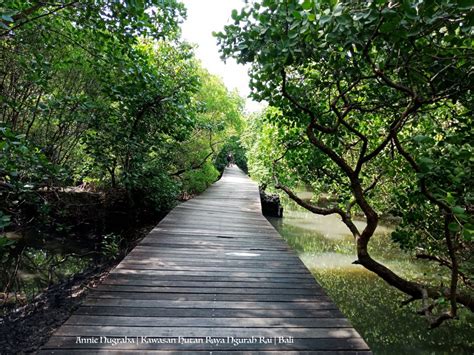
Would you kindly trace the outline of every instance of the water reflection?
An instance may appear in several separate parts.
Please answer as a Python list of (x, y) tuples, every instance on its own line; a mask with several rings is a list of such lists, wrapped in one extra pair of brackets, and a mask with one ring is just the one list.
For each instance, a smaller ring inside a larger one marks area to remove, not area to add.
[[(288, 204), (284, 211), (284, 216), (287, 218), (279, 219), (275, 218), (271, 220), (273, 224), (279, 228), (298, 227), (308, 232), (316, 233), (328, 239), (334, 239), (339, 240), (348, 237), (352, 237), (352, 235), (346, 226), (338, 215), (331, 215), (325, 216), (317, 215), (300, 210), (293, 206)], [(381, 224), (380, 223), (375, 233), (379, 234), (388, 233), (392, 231), (391, 227)], [(366, 225), (365, 221), (361, 220), (355, 220), (354, 223), (359, 230), (362, 231)]]
[(357, 270), (361, 268), (356, 265), (351, 264), (355, 259), (355, 257), (334, 252), (325, 252), (318, 254), (316, 258), (315, 255), (310, 253), (306, 253), (300, 254), (300, 257), (304, 263), (309, 269), (313, 269), (318, 268), (318, 269), (339, 268), (352, 269)]
[(50, 286), (100, 264), (102, 256), (98, 251), (98, 245), (94, 243), (63, 238), (48, 238), (40, 234), (34, 236), (37, 238), (25, 237), (10, 233), (6, 236), (15, 242), (1, 258), (0, 281), (0, 313), (4, 313), (10, 308), (26, 303)]

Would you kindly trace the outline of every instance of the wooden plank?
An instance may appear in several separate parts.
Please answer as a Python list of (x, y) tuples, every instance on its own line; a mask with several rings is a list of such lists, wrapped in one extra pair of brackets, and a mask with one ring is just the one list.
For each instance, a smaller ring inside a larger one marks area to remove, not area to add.
[(137, 250), (132, 251), (130, 255), (137, 256), (141, 258), (156, 257), (179, 257), (181, 258), (186, 257), (195, 258), (203, 260), (207, 258), (220, 258), (224, 260), (261, 261), (280, 261), (298, 263), (301, 261), (295, 257), (280, 256), (282, 257), (263, 255), (257, 257), (259, 258), (255, 258), (255, 256), (246, 256), (233, 254), (217, 253), (200, 254), (198, 253), (187, 254), (173, 253), (161, 254), (159, 249), (155, 251), (151, 250)]
[[(346, 351), (344, 350), (340, 351), (336, 350), (322, 351), (296, 351), (281, 349), (279, 350), (259, 350), (257, 354), (264, 355), (269, 355), (280, 354), (283, 350), (285, 355), (360, 355), (371, 354), (371, 351)], [(232, 355), (253, 355), (255, 354), (254, 350), (248, 351), (236, 351), (233, 349), (219, 351), (221, 350), (211, 350), (185, 351), (175, 350), (147, 350), (147, 354), (170, 355), (183, 355), (206, 354), (208, 355), (232, 352)], [(114, 348), (113, 350), (104, 350), (106, 349), (98, 350), (91, 349), (85, 350), (79, 350), (75, 349), (74, 353), (79, 353), (90, 355), (106, 354), (123, 355), (139, 354), (141, 352), (134, 350), (118, 350)], [(70, 350), (62, 350), (53, 349), (49, 350), (42, 350), (37, 354), (48, 354), (67, 355), (71, 353)]]
[[(293, 343), (279, 343), (275, 344), (272, 340), (270, 343), (259, 342), (259, 338), (254, 344), (243, 344), (234, 345), (231, 339), (214, 337), (212, 340), (217, 341), (222, 339), (223, 344), (216, 345), (204, 338), (191, 338), (189, 343), (183, 342), (181, 344), (177, 338), (170, 338), (169, 343), (158, 342), (159, 338), (154, 344), (151, 339), (147, 341), (142, 341), (141, 336), (137, 342), (140, 346), (138, 347), (136, 343), (120, 342), (116, 344), (108, 344), (104, 342), (97, 344), (81, 344), (87, 354), (92, 354), (91, 349), (109, 350), (114, 352), (114, 354), (136, 354), (140, 351), (145, 351), (152, 354), (156, 353), (177, 354), (183, 354), (183, 351), (193, 351), (185, 354), (193, 354), (202, 351), (217, 353), (221, 351), (227, 353), (231, 352), (232, 355), (243, 354), (255, 354), (255, 350), (260, 354), (265, 354), (269, 352), (282, 354), (282, 350), (285, 354), (328, 354), (363, 355), (370, 354), (367, 346), (361, 338), (309, 338), (305, 339), (295, 338)], [(71, 349), (77, 349), (77, 341), (76, 337), (58, 337), (53, 338), (51, 342), (47, 344), (46, 348), (58, 355), (57, 348), (68, 349), (62, 354), (70, 354)], [(52, 354), (47, 350), (40, 352), (40, 354)], [(131, 352), (120, 352), (121, 350), (129, 351)], [(176, 344), (171, 342), (176, 340)], [(202, 342), (197, 340), (202, 339)]]
[(280, 309), (270, 310), (248, 309), (206, 309), (184, 308), (180, 309), (172, 308), (145, 308), (137, 307), (89, 306), (83, 305), (74, 313), (82, 315), (109, 315), (133, 317), (173, 317), (177, 318), (181, 317), (228, 318), (287, 318), (291, 317), (298, 318), (339, 318), (343, 317), (342, 313), (337, 309), (311, 310), (292, 310)]
[(216, 238), (213, 240), (203, 240), (197, 237), (182, 237), (178, 239), (173, 237), (161, 237), (163, 238), (149, 239), (144, 239), (142, 245), (165, 246), (176, 248), (187, 247), (197, 248), (218, 247), (229, 247), (240, 248), (245, 247), (250, 249), (255, 248), (261, 248), (270, 251), (274, 249), (277, 251), (287, 251), (289, 247), (281, 243), (260, 242), (246, 241), (244, 246), (241, 240), (229, 240)]
[[(130, 263), (147, 265), (149, 263), (152, 267), (155, 263), (160, 266), (165, 263), (173, 265), (193, 265), (227, 267), (239, 268), (240, 267), (258, 267), (265, 266), (269, 269), (264, 271), (269, 272), (276, 269), (284, 272), (292, 269), (296, 269), (303, 273), (307, 273), (307, 269), (301, 261), (297, 260), (286, 261), (270, 260), (235, 259), (220, 258), (216, 255), (212, 255), (205, 257), (193, 255), (186, 256), (162, 255), (158, 254), (152, 257), (145, 257), (134, 254), (125, 258), (121, 263)], [(249, 251), (236, 252), (229, 256), (239, 256), (239, 253), (244, 253), (244, 258), (247, 254), (251, 255), (261, 253), (261, 251)]]
[(303, 266), (298, 264), (285, 264), (277, 262), (247, 262), (243, 260), (234, 260), (230, 261), (215, 259), (168, 258), (153, 258), (153, 260), (149, 259), (141, 259), (134, 257), (123, 260), (123, 263), (138, 265), (145, 265), (149, 264), (153, 266), (161, 267), (166, 266), (179, 266), (183, 267), (188, 266), (211, 267), (220, 268), (228, 267), (235, 268), (259, 268), (263, 267), (269, 269), (269, 271), (273, 270), (277, 270), (284, 272), (291, 269), (295, 269), (304, 273), (306, 272)]
[(142, 327), (210, 327), (263, 328), (284, 328), (288, 327), (307, 328), (329, 328), (350, 327), (350, 323), (344, 318), (320, 318), (316, 319), (310, 318), (203, 318), (205, 317), (197, 318), (184, 317), (180, 318), (170, 317), (163, 317), (158, 319), (155, 317), (138, 317), (116, 316), (106, 316), (74, 315), (69, 318), (66, 324), (71, 325), (85, 325), (98, 326), (102, 325), (129, 326), (136, 326), (138, 323)]
[(159, 240), (162, 238), (173, 238), (173, 240), (186, 240), (191, 238), (196, 241), (228, 241), (232, 242), (243, 241), (251, 243), (266, 243), (280, 245), (284, 245), (285, 243), (275, 230), (275, 234), (271, 233), (262, 234), (250, 233), (237, 233), (229, 234), (225, 231), (202, 231), (194, 233), (184, 228), (176, 229), (178, 228), (168, 228), (166, 229), (160, 228), (158, 229), (153, 229), (146, 238), (148, 240)]
[(149, 292), (131, 292), (116, 290), (105, 291), (95, 290), (90, 293), (90, 297), (97, 298), (139, 300), (158, 300), (189, 301), (234, 301), (257, 302), (317, 302), (321, 301), (330, 302), (329, 296), (321, 295), (272, 294), (247, 294), (243, 293), (237, 294), (207, 293), (196, 293), (200, 291), (195, 289), (195, 293), (171, 293)]
[(166, 228), (160, 227), (151, 231), (151, 236), (164, 235), (173, 235), (180, 238), (184, 238), (191, 235), (196, 238), (201, 238), (210, 237), (214, 238), (221, 237), (230, 238), (234, 240), (255, 240), (257, 237), (259, 241), (267, 241), (275, 242), (275, 240), (282, 241), (281, 237), (274, 230), (274, 233), (239, 230), (232, 230), (226, 229), (222, 231), (217, 231), (193, 228), (191, 227), (181, 226), (178, 228), (170, 226)]
[(298, 279), (305, 280), (313, 280), (312, 276), (308, 274), (294, 273), (274, 273), (263, 271), (259, 272), (255, 271), (250, 272), (228, 271), (197, 271), (189, 270), (183, 271), (171, 270), (149, 269), (145, 270), (141, 269), (135, 269), (115, 268), (110, 274), (131, 275), (156, 276), (184, 276), (188, 277), (201, 276), (205, 277), (208, 276), (222, 277), (226, 278), (227, 276), (235, 278), (253, 278), (257, 277), (276, 278), (280, 278), (296, 280)]
[(200, 245), (206, 246), (207, 245), (216, 245), (240, 247), (257, 247), (278, 248), (283, 250), (287, 250), (290, 248), (282, 241), (276, 242), (270, 239), (264, 240), (258, 240), (247, 238), (247, 239), (222, 236), (190, 236), (192, 235), (170, 236), (164, 235), (159, 237), (148, 237), (143, 240), (144, 243), (148, 243), (156, 245), (170, 244), (191, 246)]
[(331, 302), (322, 301), (317, 303), (313, 302), (248, 302), (218, 301), (186, 301), (164, 300), (117, 299), (104, 298), (100, 299), (88, 297), (83, 304), (88, 305), (115, 306), (128, 307), (179, 308), (223, 309), (263, 309), (267, 310), (284, 309), (296, 309), (300, 310), (321, 309), (336, 309), (336, 306)]
[(177, 243), (173, 241), (147, 242), (144, 241), (139, 244), (142, 246), (148, 246), (156, 248), (160, 248), (163, 252), (168, 249), (177, 250), (230, 250), (239, 251), (243, 250), (258, 251), (267, 251), (284, 252), (289, 250), (283, 246), (278, 246), (276, 245), (270, 246), (262, 244), (249, 244), (247, 242), (245, 246), (243, 246), (239, 243), (209, 243), (189, 242), (181, 241), (181, 243)]
[[(164, 265), (159, 263), (137, 263), (133, 261), (125, 261), (119, 264), (116, 269), (145, 270), (175, 271), (189, 271), (232, 272), (242, 272), (255, 274), (262, 273), (262, 269), (260, 265), (253, 264), (231, 267), (233, 266), (199, 265), (172, 265), (168, 264)], [(286, 274), (290, 275), (293, 274), (301, 275), (305, 271), (302, 267), (296, 266), (295, 267), (279, 268), (276, 267), (265, 270), (265, 273)]]
[(227, 288), (242, 287), (252, 291), (259, 288), (284, 289), (311, 289), (320, 290), (321, 288), (310, 282), (305, 283), (301, 282), (272, 282), (250, 281), (246, 280), (242, 281), (231, 281), (227, 280), (221, 281), (206, 281), (186, 280), (182, 281), (178, 280), (163, 280), (137, 277), (132, 275), (128, 275), (125, 277), (109, 277), (102, 282), (103, 285), (128, 285), (139, 286), (162, 287), (166, 287), (170, 286), (175, 287), (190, 287), (197, 288), (216, 287), (225, 292), (224, 289)]
[(283, 336), (297, 338), (356, 338), (360, 336), (352, 327), (325, 328), (240, 328), (236, 330), (235, 328), (213, 327), (162, 327), (112, 326), (107, 325), (95, 326), (90, 325), (82, 326), (65, 324), (56, 331), (55, 335), (60, 336), (91, 337), (89, 336), (126, 337), (174, 337), (178, 336), (191, 338), (208, 337), (239, 337), (243, 338), (260, 337), (278, 337)]
[[(271, 273), (279, 275), (285, 278), (292, 278), (294, 273), (298, 273), (306, 277), (312, 277), (312, 275), (306, 272), (303, 268), (298, 265), (277, 265), (265, 263), (250, 263), (218, 262), (214, 262), (211, 260), (201, 260), (199, 261), (187, 260), (164, 259), (166, 260), (154, 261), (150, 261), (150, 269), (166, 270), (167, 267), (176, 268), (185, 268), (197, 270), (200, 268), (214, 269), (214, 271), (226, 271), (253, 272), (254, 269), (260, 269), (259, 275), (254, 274), (248, 278), (268, 278), (268, 276), (261, 276), (262, 273)], [(123, 262), (133, 268), (142, 268), (147, 262), (137, 262), (134, 258)], [(216, 276), (210, 273), (206, 276), (213, 277)], [(227, 276), (231, 277), (231, 273)], [(199, 275), (201, 277), (207, 275)]]
[[(256, 251), (252, 253), (244, 248), (240, 249), (218, 250), (184, 250), (167, 249), (160, 247), (142, 246), (138, 245), (131, 253), (136, 254), (147, 255), (152, 254), (159, 255), (161, 254), (187, 256), (186, 255), (206, 257), (210, 255), (231, 259), (236, 259), (234, 258), (249, 260), (266, 260), (270, 259), (277, 260), (300, 260), (296, 257), (286, 252), (274, 252), (264, 251), (264, 254), (260, 251)], [(252, 254), (250, 255), (245, 255), (244, 253)]]
[(133, 256), (123, 260), (123, 262), (131, 263), (146, 264), (148, 263), (163, 266), (169, 265), (184, 266), (194, 265), (199, 266), (212, 266), (219, 267), (223, 266), (242, 267), (248, 266), (255, 267), (262, 267), (270, 269), (281, 268), (285, 270), (288, 268), (295, 267), (304, 270), (306, 273), (304, 266), (298, 263), (285, 263), (273, 261), (271, 262), (261, 262), (253, 261), (250, 265), (248, 261), (238, 260), (232, 260), (212, 259), (208, 258), (204, 259), (180, 258), (160, 257), (143, 259)]
[(296, 256), (292, 257), (285, 251), (275, 252), (277, 251), (253, 250), (247, 248), (233, 249), (228, 248), (216, 249), (209, 248), (200, 250), (196, 249), (185, 249), (167, 248), (159, 246), (140, 245), (135, 248), (136, 252), (149, 253), (154, 253), (158, 255), (166, 254), (168, 255), (195, 256), (206, 257), (210, 255), (217, 256), (221, 256), (224, 258), (230, 258), (228, 257), (243, 259), (250, 261), (265, 260), (272, 259), (279, 260), (281, 257), (284, 260), (298, 260)]
[(261, 283), (265, 282), (280, 283), (291, 283), (296, 286), (298, 284), (314, 284), (314, 279), (309, 277), (305, 279), (296, 279), (292, 277), (277, 275), (279, 276), (273, 275), (273, 277), (259, 277), (254, 275), (250, 277), (223, 275), (214, 275), (208, 274), (199, 276), (191, 275), (177, 275), (173, 274), (169, 275), (160, 275), (151, 273), (145, 274), (146, 273), (124, 272), (114, 272), (108, 275), (108, 279), (136, 279), (149, 280), (150, 282), (157, 281), (164, 281), (168, 280), (177, 281), (189, 281), (210, 282), (214, 281), (223, 282), (250, 282)]
[(325, 294), (323, 290), (319, 288), (305, 288), (301, 289), (287, 288), (248, 288), (226, 287), (173, 287), (151, 286), (147, 285), (143, 286), (113, 285), (103, 284), (96, 288), (97, 291), (131, 292), (139, 293), (143, 292), (162, 293), (173, 293), (177, 294), (186, 293), (215, 294), (224, 294), (273, 295), (323, 295)]

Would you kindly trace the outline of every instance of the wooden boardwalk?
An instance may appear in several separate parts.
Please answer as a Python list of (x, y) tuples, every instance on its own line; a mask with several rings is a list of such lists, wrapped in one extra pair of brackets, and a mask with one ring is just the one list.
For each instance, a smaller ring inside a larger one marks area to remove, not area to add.
[(368, 346), (315, 281), (311, 274), (274, 228), (261, 214), (258, 188), (238, 168), (227, 168), (222, 179), (200, 196), (178, 206), (123, 260), (97, 288), (90, 292), (82, 306), (54, 334), (39, 353), (46, 354), (96, 353), (209, 354), (219, 353), (246, 354), (264, 353), (370, 354)]

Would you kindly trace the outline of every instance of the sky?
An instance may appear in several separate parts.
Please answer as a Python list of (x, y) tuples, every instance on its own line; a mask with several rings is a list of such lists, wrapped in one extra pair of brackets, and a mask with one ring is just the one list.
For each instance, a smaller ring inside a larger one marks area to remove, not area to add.
[[(212, 35), (213, 31), (218, 32), (223, 30), (224, 26), (229, 22), (232, 9), (241, 9), (244, 3), (243, 0), (182, 0), (187, 9), (187, 18), (182, 26), (182, 37), (187, 41), (197, 45), (195, 52), (197, 57), (208, 71), (222, 78), (223, 81), (229, 90), (237, 89), (242, 97), (246, 98), (250, 92), (248, 85), (249, 79), (247, 72), (249, 68), (242, 65), (237, 64), (234, 59), (227, 59), (225, 64), (220, 58), (216, 40)], [(246, 110), (250, 112), (260, 111), (263, 105), (248, 98), (246, 100)]]

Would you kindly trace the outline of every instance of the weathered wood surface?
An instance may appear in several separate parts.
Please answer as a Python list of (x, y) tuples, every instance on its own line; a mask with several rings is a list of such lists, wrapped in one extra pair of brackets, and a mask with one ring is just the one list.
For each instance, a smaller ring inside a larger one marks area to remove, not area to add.
[(229, 353), (235, 354), (274, 353), (297, 354), (369, 354), (370, 350), (364, 341), (325, 293), (296, 255), (261, 213), (258, 188), (238, 168), (227, 168), (222, 179), (200, 196), (176, 207), (111, 273), (95, 290), (91, 291), (82, 306), (54, 334), (40, 353), (69, 354), (74, 353), (95, 354), (99, 353), (134, 354), (140, 353), (163, 354)]

